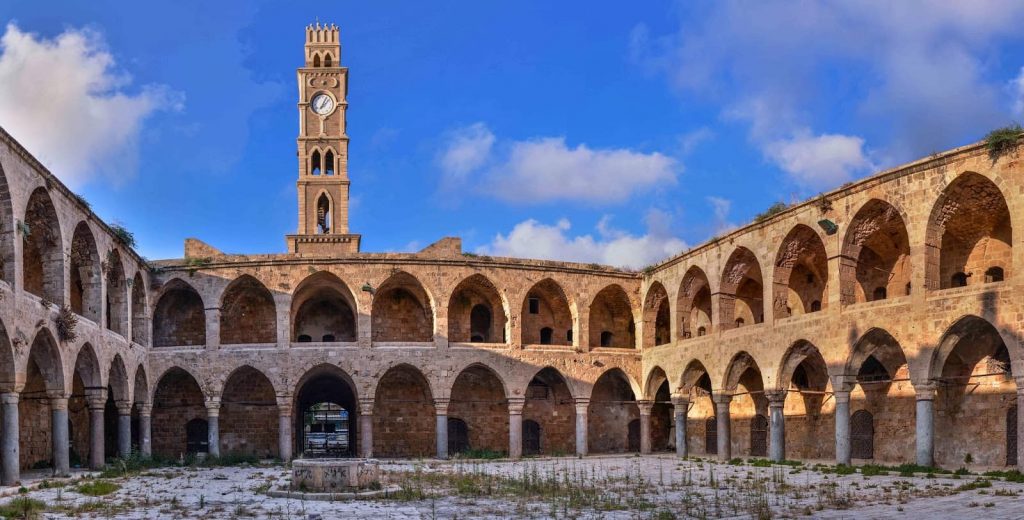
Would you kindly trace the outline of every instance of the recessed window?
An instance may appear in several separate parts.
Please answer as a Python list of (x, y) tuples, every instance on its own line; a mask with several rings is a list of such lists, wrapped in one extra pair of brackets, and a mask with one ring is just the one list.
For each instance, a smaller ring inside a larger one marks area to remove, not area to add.
[(312, 341), (312, 337), (308, 335), (304, 334), (303, 335), (299, 335), (297, 338), (297, 342), (302, 343), (307, 343)]
[(877, 287), (873, 293), (872, 301), (886, 300), (887, 296), (887, 291), (886, 287)]
[(529, 298), (528, 300), (529, 314), (539, 314), (539, 304), (540, 302), (538, 298)]
[(609, 331), (602, 331), (600, 338), (600, 346), (605, 347), (609, 347), (612, 345), (613, 337), (613, 333)]
[(816, 300), (811, 303), (811, 312), (816, 312), (820, 311), (822, 307), (821, 302), (820, 300)]
[(567, 342), (572, 345), (573, 339), (573, 332), (571, 329), (567, 331), (566, 336)]
[(967, 284), (967, 274), (963, 272), (957, 272), (952, 275), (951, 280), (951, 287), (965, 287)]
[(697, 329), (697, 335), (698, 337), (705, 336), (706, 334), (706, 328), (702, 326)]
[(1004, 280), (1004, 271), (1002, 267), (994, 266), (985, 271), (985, 282), (988, 283), (996, 282), (1000, 282)]
[(552, 343), (552, 339), (553, 329), (549, 327), (545, 327), (540, 330), (540, 344), (547, 345)]

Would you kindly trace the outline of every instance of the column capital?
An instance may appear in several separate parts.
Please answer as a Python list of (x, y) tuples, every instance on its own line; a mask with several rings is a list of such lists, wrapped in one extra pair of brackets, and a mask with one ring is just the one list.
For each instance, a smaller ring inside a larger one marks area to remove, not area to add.
[(86, 396), (85, 399), (87, 406), (90, 411), (103, 411), (105, 407), (107, 401), (105, 397), (93, 396)]
[(1022, 377), (1014, 377), (1014, 378), (1016, 385), (1018, 395), (1024, 395), (1024, 376), (1020, 376)]
[(575, 398), (574, 403), (577, 414), (586, 414), (589, 408), (590, 400), (589, 398)]
[(434, 401), (435, 415), (440, 416), (447, 416), (450, 403), (450, 399), (446, 398), (435, 398)]
[(292, 411), (293, 403), (293, 396), (288, 394), (283, 394), (281, 395), (276, 395), (276, 402), (278, 409), (279, 416), (284, 415), (291, 415)]
[(639, 409), (640, 415), (642, 416), (646, 415), (647, 416), (651, 415), (654, 403), (654, 401), (650, 400), (637, 400), (636, 403)]
[(836, 402), (836, 403), (847, 404), (850, 402), (850, 390), (837, 390), (833, 392), (833, 396)]
[(0, 394), (0, 403), (7, 405), (17, 405), (20, 399), (20, 394), (16, 392), (5, 392)]
[(785, 401), (788, 394), (788, 390), (769, 390), (765, 391), (765, 395), (769, 402), (769, 406), (781, 407), (784, 406)]
[(132, 402), (127, 400), (118, 400), (114, 402), (118, 412), (118, 415), (125, 416), (130, 416), (132, 412)]
[(48, 396), (49, 404), (52, 410), (59, 410), (68, 411), (68, 404), (69, 398), (62, 396)]
[(359, 398), (359, 411), (360, 415), (369, 416), (373, 415), (375, 399), (371, 398)]
[(671, 401), (673, 406), (680, 407), (689, 407), (689, 395), (676, 395), (671, 397)]
[(725, 393), (714, 392), (712, 395), (712, 400), (717, 404), (722, 405), (726, 405), (730, 404), (733, 398), (733, 394)]
[(913, 385), (917, 401), (923, 401), (921, 400), (930, 401), (935, 399), (937, 388), (936, 384), (932, 381), (928, 381), (927, 383)]
[(137, 404), (139, 411), (140, 416), (145, 417), (149, 417), (152, 415), (153, 405), (150, 403), (141, 402)]
[(508, 399), (508, 410), (510, 415), (521, 415), (526, 401), (525, 397), (513, 397)]
[(218, 396), (214, 396), (205, 398), (205, 406), (207, 410), (207, 418), (219, 417), (219, 414), (221, 402), (221, 398)]

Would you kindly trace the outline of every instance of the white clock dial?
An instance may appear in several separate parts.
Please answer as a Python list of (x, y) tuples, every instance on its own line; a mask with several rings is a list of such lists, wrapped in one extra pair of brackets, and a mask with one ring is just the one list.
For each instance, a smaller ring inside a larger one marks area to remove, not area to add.
[(334, 106), (334, 102), (332, 98), (325, 94), (318, 94), (311, 100), (311, 107), (314, 112), (320, 115), (326, 115), (333, 111)]

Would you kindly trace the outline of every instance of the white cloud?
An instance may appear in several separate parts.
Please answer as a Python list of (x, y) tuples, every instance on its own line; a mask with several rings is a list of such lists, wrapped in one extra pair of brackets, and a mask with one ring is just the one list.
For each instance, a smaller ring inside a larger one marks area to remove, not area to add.
[(809, 187), (835, 186), (849, 180), (855, 173), (869, 171), (873, 166), (865, 154), (863, 138), (832, 134), (826, 134), (814, 136), (806, 132), (792, 138), (773, 141), (766, 144), (764, 150), (767, 156), (796, 180)]
[(655, 263), (686, 249), (686, 243), (671, 234), (669, 216), (660, 211), (650, 210), (645, 219), (647, 233), (638, 236), (611, 227), (609, 217), (603, 218), (596, 227), (597, 237), (591, 234), (571, 236), (571, 222), (563, 218), (553, 225), (545, 224), (532, 219), (518, 223), (507, 235), (497, 234), (489, 245), (478, 248), (477, 252), (487, 255), (593, 263), (636, 269)]
[(77, 186), (101, 175), (117, 182), (136, 173), (138, 160), (137, 145), (145, 119), (157, 110), (180, 109), (183, 97), (160, 85), (145, 85), (134, 95), (125, 91), (131, 84), (131, 76), (118, 69), (113, 57), (98, 34), (92, 31), (68, 29), (53, 40), (43, 39), (34, 34), (23, 32), (11, 22), (0, 42), (0, 123), (68, 185)]
[(635, 192), (661, 184), (674, 184), (680, 167), (675, 159), (657, 152), (645, 153), (623, 148), (593, 149), (582, 143), (570, 148), (563, 137), (548, 137), (522, 141), (500, 142), (499, 151), (492, 151), (496, 138), (481, 122), (454, 133), (442, 156), (441, 165), (447, 182), (467, 182), (470, 187), (508, 201), (520, 203), (532, 203), (568, 200), (602, 203), (624, 201)]
[(721, 197), (713, 196), (707, 196), (706, 199), (712, 209), (714, 228), (714, 234), (722, 234), (738, 227), (729, 221), (729, 214), (731, 210), (732, 201)]
[(1014, 105), (1014, 112), (1019, 116), (1024, 114), (1024, 67), (1022, 67), (1019, 73), (1011, 82), (1011, 89), (1015, 98)]

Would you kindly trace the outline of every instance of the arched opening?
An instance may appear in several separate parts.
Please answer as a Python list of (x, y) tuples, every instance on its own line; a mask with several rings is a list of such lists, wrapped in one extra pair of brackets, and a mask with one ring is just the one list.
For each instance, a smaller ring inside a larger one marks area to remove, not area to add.
[(244, 366), (235, 370), (226, 381), (221, 398), (219, 426), (219, 435), (222, 455), (243, 455), (270, 458), (279, 456), (279, 440), (278, 409), (276, 395), (273, 385), (264, 373), (250, 366)]
[[(931, 378), (938, 383), (934, 404), (935, 460), (937, 464), (951, 467), (962, 464), (969, 458), (973, 463), (985, 466), (1000, 466), (1010, 455), (995, 443), (982, 447), (978, 439), (983, 439), (1001, 424), (1009, 408), (1016, 403), (1017, 387), (1013, 378), (1009, 351), (998, 330), (989, 322), (981, 317), (968, 316), (956, 321), (943, 335), (933, 356)], [(1015, 425), (1007, 433), (1017, 430)]]
[[(687, 364), (680, 381), (681, 392), (688, 402), (687, 421), (687, 445), (691, 453), (717, 454), (717, 436), (713, 437), (713, 442), (708, 443), (707, 428), (707, 422), (714, 424), (716, 420), (714, 403), (712, 399), (712, 385), (710, 377), (705, 367), (696, 359)], [(716, 432), (715, 425), (710, 432)]]
[(330, 199), (326, 193), (321, 193), (317, 200), (316, 206), (317, 212), (317, 227), (316, 232), (319, 234), (329, 234), (332, 228), (333, 216)]
[(668, 451), (675, 448), (675, 441), (673, 411), (674, 407), (671, 400), (671, 390), (668, 378), (663, 370), (659, 367), (655, 367), (649, 375), (646, 387), (647, 394), (652, 403), (650, 424), (651, 432), (651, 451), (656, 452)]
[[(178, 458), (188, 454), (205, 453), (209, 451), (207, 437), (199, 435), (206, 432), (207, 411), (203, 392), (194, 377), (183, 369), (175, 367), (167, 371), (158, 381), (153, 400), (152, 423), (152, 449), (155, 456), (167, 458)], [(200, 433), (200, 424), (204, 425)]]
[(752, 427), (758, 424), (757, 416), (766, 416), (768, 412), (768, 401), (765, 395), (762, 375), (758, 365), (751, 355), (745, 352), (740, 352), (734, 356), (727, 369), (724, 385), (725, 391), (734, 395), (730, 405), (731, 452), (735, 454), (744, 453), (748, 456), (762, 456), (766, 455), (767, 437), (759, 432), (752, 431)]
[(629, 422), (639, 419), (639, 412), (633, 387), (627, 375), (621, 369), (615, 368), (607, 371), (600, 376), (594, 385), (588, 410), (589, 450), (593, 453), (622, 453), (630, 451), (629, 434)]
[(568, 300), (560, 285), (550, 279), (545, 279), (531, 286), (523, 303), (522, 316), (522, 342), (527, 345), (572, 345), (571, 337), (573, 324), (573, 318)]
[(451, 455), (461, 455), (469, 451), (471, 447), (469, 436), (469, 428), (464, 420), (456, 418), (447, 418), (448, 453)]
[(358, 428), (358, 418), (357, 397), (354, 384), (346, 373), (333, 365), (322, 365), (312, 369), (305, 374), (297, 386), (298, 390), (295, 395), (295, 441), (297, 445), (296, 453), (304, 457), (342, 457), (353, 456), (356, 452)]
[(808, 226), (800, 224), (794, 227), (783, 241), (777, 254), (775, 263), (773, 295), (775, 316), (781, 318), (819, 311), (826, 292), (828, 279), (827, 256), (823, 243), (818, 233)]
[(204, 305), (198, 293), (187, 283), (179, 279), (175, 279), (168, 282), (163, 293), (157, 302), (153, 318), (153, 343), (155, 347), (188, 346), (198, 346), (206, 344), (206, 327)]
[(900, 345), (889, 333), (881, 329), (871, 329), (856, 342), (846, 368), (846, 374), (850, 375), (854, 384), (850, 396), (850, 410), (865, 410), (872, 418), (872, 431), (883, 434), (873, 441), (870, 452), (875, 460), (890, 462), (902, 462), (914, 459), (914, 422), (916, 397), (910, 380), (906, 358)]
[(844, 242), (840, 266), (841, 302), (848, 304), (885, 299), (891, 294), (896, 295), (908, 293), (911, 274), (909, 240), (903, 219), (898, 211), (889, 203), (873, 198), (859, 210), (850, 224)]
[(324, 341), (343, 342), (353, 342), (357, 340), (357, 323), (355, 298), (345, 283), (336, 276), (323, 270), (308, 277), (300, 283), (292, 298), (292, 336), (296, 342)]
[[(531, 380), (526, 389), (523, 413), (523, 454), (563, 455), (575, 453), (575, 411), (574, 402), (566, 381), (562, 374), (552, 367), (546, 367), (538, 372)], [(536, 441), (529, 439), (527, 433), (527, 421), (536, 425)]]
[(332, 67), (332, 58), (330, 54), (325, 54), (323, 63), (324, 67)]
[(137, 452), (141, 451), (141, 444), (139, 422), (140, 424), (140, 407), (150, 402), (149, 383), (144, 366), (140, 365), (136, 369), (134, 380), (134, 389), (135, 405), (132, 410), (132, 423), (131, 427), (132, 435), (131, 444), (133, 452)]
[(1012, 230), (1009, 210), (1002, 192), (991, 180), (977, 173), (969, 172), (960, 175), (948, 185), (938, 199), (931, 213), (926, 235), (927, 271), (929, 288), (940, 289), (985, 283), (989, 280), (982, 274), (992, 268), (1009, 269), (1012, 263)]
[[(119, 408), (118, 404), (131, 404), (129, 396), (130, 384), (126, 367), (120, 355), (115, 354), (108, 371), (107, 401), (104, 414), (105, 452), (107, 459), (120, 456), (118, 448), (121, 433), (118, 427)], [(131, 439), (127, 439), (130, 445)]]
[(33, 192), (29, 199), (24, 217), (22, 221), (25, 225), (24, 229), (19, 230), (22, 236), (23, 282), (24, 290), (45, 300), (60, 304), (64, 304), (64, 278), (63, 263), (64, 255), (59, 221), (54, 207), (47, 191), (40, 187)]
[(456, 286), (449, 301), (448, 320), (449, 341), (457, 343), (471, 342), (482, 343), (504, 343), (506, 339), (505, 332), (506, 319), (503, 302), (492, 282), (482, 275), (476, 274), (467, 278)]
[(89, 400), (102, 398), (106, 391), (101, 382), (101, 371), (98, 359), (94, 349), (88, 342), (82, 346), (77, 355), (72, 381), (72, 390), (68, 403), (68, 420), (70, 424), (70, 462), (72, 467), (84, 467), (91, 459), (91, 436)]
[(314, 54), (313, 59), (313, 67), (319, 67), (321, 66), (321, 62), (320, 55), (318, 54)]
[(107, 277), (106, 314), (107, 318), (106, 328), (124, 337), (127, 331), (128, 321), (128, 285), (120, 255), (116, 249), (107, 254)]
[(723, 270), (720, 294), (720, 323), (725, 327), (739, 327), (743, 325), (760, 323), (764, 321), (763, 290), (761, 270), (756, 257), (749, 249), (742, 247), (737, 247), (735, 251), (731, 254)]
[(695, 336), (704, 336), (712, 324), (711, 293), (706, 274), (699, 267), (693, 266), (687, 271), (682, 280), (677, 298), (677, 307), (679, 315), (679, 328), (682, 339), (688, 339)]
[(386, 280), (376, 292), (373, 299), (372, 318), (372, 336), (374, 342), (433, 342), (433, 313), (430, 299), (424, 288), (416, 278), (406, 272), (398, 272)]
[(13, 286), (15, 277), (15, 238), (17, 232), (14, 221), (11, 196), (6, 176), (0, 164), (0, 280)]
[(146, 346), (149, 346), (148, 334), (146, 289), (144, 281), (140, 273), (137, 272), (131, 283), (131, 309), (132, 331), (132, 340), (136, 343)]
[(83, 221), (78, 224), (74, 231), (69, 259), (70, 265), (70, 304), (72, 311), (96, 323), (100, 322), (101, 269), (99, 256), (94, 238), (88, 225)]
[(635, 326), (631, 302), (621, 286), (614, 284), (603, 288), (594, 298), (590, 306), (589, 326), (590, 334), (590, 344), (604, 347), (627, 348), (635, 348)]
[(816, 346), (807, 341), (801, 340), (794, 343), (787, 351), (782, 360), (778, 375), (778, 389), (785, 392), (785, 400), (783, 408), (785, 427), (786, 457), (796, 459), (834, 459), (834, 443), (820, 441), (834, 437), (834, 401), (826, 397), (830, 387), (827, 365)]
[[(451, 390), (448, 415), (450, 419), (462, 420), (468, 431), (468, 447), (475, 452), (507, 453), (509, 444), (508, 439), (509, 416), (504, 385), (494, 371), (482, 365), (472, 365), (461, 372), (457, 377)], [(451, 447), (452, 438), (449, 442)]]
[(377, 384), (374, 406), (373, 421), (374, 443), (373, 454), (378, 457), (427, 457), (435, 454), (436, 442), (436, 421), (431, 391), (428, 382), (418, 369), (410, 365), (402, 364), (389, 369)]
[(649, 288), (645, 299), (643, 320), (644, 328), (644, 347), (651, 347), (671, 343), (671, 314), (667, 291), (660, 282), (653, 282)]
[(41, 329), (31, 344), (26, 372), (26, 382), (18, 402), (19, 418), (19, 444), (20, 466), (22, 470), (45, 467), (52, 467), (53, 444), (52, 439), (52, 419), (49, 395), (64, 395), (65, 384), (59, 349), (53, 337), (46, 329)]
[(335, 175), (335, 157), (333, 151), (328, 150), (324, 157), (324, 164), (323, 168), (326, 175), (331, 176)]
[(257, 279), (248, 275), (242, 275), (233, 281), (224, 292), (220, 317), (220, 342), (225, 345), (242, 344), (275, 343), (277, 339), (276, 325), (277, 321), (274, 299), (269, 290)]
[(1001, 267), (995, 266), (991, 267), (985, 271), (985, 283), (1001, 282), (1005, 280), (1005, 270)]

